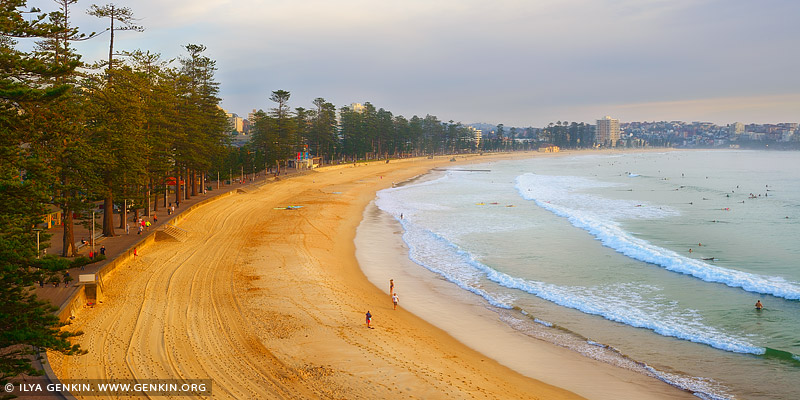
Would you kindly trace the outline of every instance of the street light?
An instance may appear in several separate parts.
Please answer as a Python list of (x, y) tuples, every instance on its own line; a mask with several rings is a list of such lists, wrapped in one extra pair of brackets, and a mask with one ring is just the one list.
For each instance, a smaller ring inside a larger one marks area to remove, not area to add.
[(94, 250), (95, 230), (95, 212), (93, 209), (92, 214), (92, 226), (90, 242), (92, 255), (94, 255)]
[(40, 257), (40, 233), (42, 229), (38, 228), (34, 228), (34, 231), (36, 231), (37, 239), (37, 257), (35, 258), (39, 259)]

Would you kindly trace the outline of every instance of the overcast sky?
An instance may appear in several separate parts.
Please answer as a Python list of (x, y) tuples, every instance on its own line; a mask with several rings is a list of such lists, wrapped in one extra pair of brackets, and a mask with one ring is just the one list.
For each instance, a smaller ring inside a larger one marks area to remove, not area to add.
[[(313, 98), (322, 97), (339, 107), (354, 102), (367, 102), (404, 116), (432, 114), (446, 121), (503, 123), (509, 126), (542, 126), (555, 121), (594, 122), (605, 115), (628, 121), (676, 120), (724, 123), (800, 122), (800, 0), (390, 0), (117, 0), (114, 4), (131, 8), (145, 32), (119, 32), (115, 39), (116, 50), (148, 49), (169, 58), (184, 55), (184, 43), (207, 45), (207, 55), (217, 61), (223, 108), (245, 117), (252, 108), (270, 109), (269, 93), (280, 88), (291, 92), (290, 106), (311, 108)], [(87, 31), (103, 31), (108, 22), (84, 15), (91, 2), (82, 0), (73, 6), (74, 24)], [(107, 58), (108, 33), (77, 46), (87, 62)], [(51, 6), (48, 0), (31, 0), (29, 5)]]

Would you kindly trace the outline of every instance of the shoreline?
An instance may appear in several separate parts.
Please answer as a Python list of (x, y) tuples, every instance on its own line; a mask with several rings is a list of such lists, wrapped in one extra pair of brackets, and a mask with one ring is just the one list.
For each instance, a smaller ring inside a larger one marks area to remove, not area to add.
[[(368, 281), (356, 260), (355, 235), (366, 208), (378, 191), (436, 168), (517, 157), (525, 159), (538, 153), (527, 153), (461, 157), (455, 164), (445, 157), (330, 167), (215, 201), (193, 212), (178, 224), (190, 237), (185, 242), (158, 242), (120, 265), (106, 285), (103, 301), (95, 307), (79, 309), (70, 329), (82, 329), (86, 334), (74, 339), (90, 352), (85, 356), (65, 357), (49, 352), (52, 367), (60, 379), (184, 379), (213, 378), (215, 398), (518, 398), (573, 399), (581, 396), (520, 374), (463, 344), (458, 339), (402, 308), (409, 299), (401, 298), (401, 307), (393, 311), (386, 292)], [(374, 316), (375, 330), (364, 327), (364, 313), (369, 309)], [(622, 382), (619, 391), (630, 391), (630, 384)], [(299, 204), (299, 210), (274, 209)], [(605, 379), (596, 391), (609, 384)]]
[(407, 246), (402, 238), (403, 227), (395, 218), (378, 208), (373, 201), (366, 208), (355, 239), (357, 259), (368, 279), (388, 295), (389, 279), (394, 279), (395, 290), (400, 298), (398, 309), (404, 308), (451, 335), (460, 342), (521, 374), (570, 391), (590, 399), (655, 399), (696, 398), (690, 393), (650, 376), (590, 358), (573, 350), (526, 334), (511, 327), (503, 318), (516, 319), (514, 315), (506, 315), (510, 310), (497, 310), (480, 297), (464, 291), (442, 277), (409, 260)]

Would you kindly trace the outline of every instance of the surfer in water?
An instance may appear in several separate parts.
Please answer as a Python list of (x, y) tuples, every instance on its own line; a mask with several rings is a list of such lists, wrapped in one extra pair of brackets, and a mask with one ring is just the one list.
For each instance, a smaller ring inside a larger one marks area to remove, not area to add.
[(761, 310), (763, 307), (763, 305), (759, 299), (755, 305), (755, 307), (757, 310)]

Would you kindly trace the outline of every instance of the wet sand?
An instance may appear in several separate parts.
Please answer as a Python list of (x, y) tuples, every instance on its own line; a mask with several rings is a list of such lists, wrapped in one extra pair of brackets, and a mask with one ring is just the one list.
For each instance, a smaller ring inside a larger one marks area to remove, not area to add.
[(562, 388), (590, 399), (690, 399), (695, 397), (654, 378), (588, 358), (572, 350), (531, 337), (511, 328), (483, 298), (464, 291), (442, 277), (414, 263), (408, 257), (408, 248), (401, 238), (402, 226), (392, 217), (370, 203), (364, 213), (364, 219), (356, 235), (357, 258), (368, 279), (386, 292), (388, 302), (389, 279), (393, 279), (400, 300), (398, 310), (405, 309), (447, 332), (459, 341), (521, 374)]
[[(177, 226), (186, 231), (186, 241), (160, 241), (139, 251), (139, 256), (114, 271), (104, 283), (104, 299), (94, 308), (83, 308), (76, 316), (72, 328), (86, 332), (75, 340), (90, 352), (74, 358), (48, 354), (53, 370), (60, 379), (213, 379), (212, 398), (419, 398), (466, 399), (470, 398), (573, 399), (581, 396), (510, 369), (454, 338), (406, 309), (408, 298), (401, 298), (402, 307), (393, 310), (385, 288), (370, 284), (356, 261), (354, 239), (357, 227), (375, 192), (434, 168), (489, 159), (485, 156), (449, 162), (449, 157), (326, 168), (211, 202), (187, 215)], [(602, 365), (584, 359), (561, 363), (563, 350), (552, 346), (535, 351), (556, 354), (535, 362), (571, 381), (586, 381), (582, 371), (601, 371), (596, 393), (615, 392), (618, 398), (636, 398), (642, 392), (661, 393), (664, 385), (657, 381), (634, 382), (606, 371)], [(364, 326), (364, 315), (368, 309), (373, 315), (374, 330)], [(686, 394), (670, 387), (668, 398), (679, 398)], [(593, 399), (594, 391), (581, 389), (580, 394)], [(291, 205), (303, 206), (296, 210), (274, 209)]]

